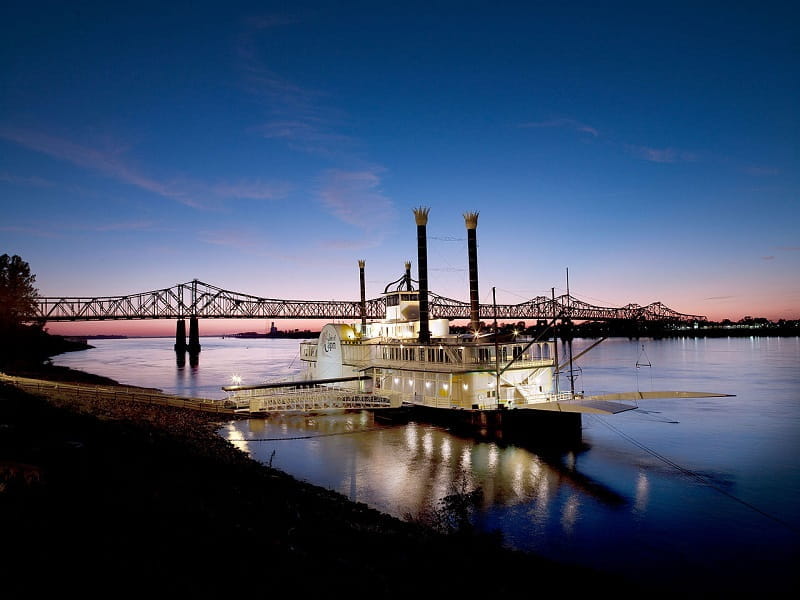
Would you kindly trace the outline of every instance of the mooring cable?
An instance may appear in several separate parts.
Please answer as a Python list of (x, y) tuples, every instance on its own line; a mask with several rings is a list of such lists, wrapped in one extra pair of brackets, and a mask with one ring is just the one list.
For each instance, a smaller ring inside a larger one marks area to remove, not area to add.
[(709, 481), (707, 478), (689, 469), (685, 468), (643, 444), (596, 415), (592, 415), (598, 421), (628, 441), (654, 457), (684, 474), (693, 478), (700, 483), (724, 495), (746, 507), (779, 524), (796, 534), (800, 535), (800, 529), (776, 516), (769, 513), (723, 489)]
[(361, 433), (383, 430), (387, 427), (374, 427), (365, 429), (332, 433), (326, 433), (313, 435), (284, 437), (271, 438), (233, 439), (229, 438), (228, 441), (232, 442), (256, 442), (279, 441), (299, 440), (319, 438), (322, 437), (328, 437)]

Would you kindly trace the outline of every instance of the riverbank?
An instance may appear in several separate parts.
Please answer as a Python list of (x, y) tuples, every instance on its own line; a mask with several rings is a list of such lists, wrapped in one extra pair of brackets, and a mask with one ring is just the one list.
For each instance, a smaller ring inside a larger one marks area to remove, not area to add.
[[(92, 594), (127, 593), (175, 593), (205, 596), (228, 593), (265, 595), (281, 588), (293, 593), (366, 593), (386, 597), (418, 593), (454, 593), (472, 597), (529, 589), (534, 582), (547, 580), (572, 591), (631, 590), (625, 581), (504, 549), (494, 539), (466, 534), (443, 535), (421, 525), (398, 520), (330, 491), (305, 483), (254, 461), (216, 433), (221, 416), (183, 409), (95, 399), (90, 402), (65, 397), (44, 399), (3, 384), (0, 388), (0, 527), (5, 555), (0, 570), (7, 597), (37, 595), (43, 592)], [(15, 367), (15, 374), (61, 381), (115, 384), (107, 379), (45, 364)]]

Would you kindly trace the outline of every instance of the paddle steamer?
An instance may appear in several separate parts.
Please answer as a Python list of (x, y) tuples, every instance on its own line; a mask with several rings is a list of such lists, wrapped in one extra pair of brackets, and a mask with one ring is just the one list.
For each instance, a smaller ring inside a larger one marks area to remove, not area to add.
[[(325, 324), (318, 338), (301, 344), (300, 357), (306, 364), (303, 378), (308, 381), (346, 382), (356, 390), (388, 398), (393, 407), (403, 407), (424, 418), (449, 424), (508, 430), (523, 428), (527, 431), (554, 433), (580, 432), (582, 412), (611, 414), (635, 408), (633, 404), (587, 399), (572, 390), (559, 390), (559, 365), (556, 341), (515, 335), (502, 337), (495, 326), (482, 331), (478, 291), (476, 234), (478, 213), (466, 213), (464, 217), (467, 231), (470, 284), (470, 333), (452, 333), (448, 319), (429, 317), (428, 303), (426, 230), (429, 210), (420, 207), (414, 211), (418, 236), (418, 281), (413, 281), (408, 261), (404, 276), (386, 286), (382, 295), (385, 305), (385, 317), (381, 320)], [(361, 273), (361, 314), (365, 315), (364, 260), (358, 262)]]

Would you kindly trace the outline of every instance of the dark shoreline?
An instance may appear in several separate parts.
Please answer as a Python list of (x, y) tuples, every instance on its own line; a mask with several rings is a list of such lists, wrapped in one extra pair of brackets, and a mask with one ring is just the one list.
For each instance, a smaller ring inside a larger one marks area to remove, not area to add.
[[(221, 416), (176, 408), (106, 401), (45, 400), (0, 383), (0, 522), (4, 552), (0, 574), (9, 597), (50, 592), (106, 595), (117, 586), (130, 593), (170, 592), (203, 597), (228, 593), (266, 595), (287, 582), (290, 589), (338, 590), (388, 597), (422, 593), (462, 594), (471, 597), (530, 589), (532, 581), (546, 577), (576, 592), (610, 591), (624, 597), (640, 591), (625, 580), (503, 548), (495, 537), (465, 533), (444, 535), (417, 523), (402, 521), (254, 461), (217, 434)], [(14, 374), (53, 380), (114, 385), (109, 379), (46, 364), (13, 368)]]

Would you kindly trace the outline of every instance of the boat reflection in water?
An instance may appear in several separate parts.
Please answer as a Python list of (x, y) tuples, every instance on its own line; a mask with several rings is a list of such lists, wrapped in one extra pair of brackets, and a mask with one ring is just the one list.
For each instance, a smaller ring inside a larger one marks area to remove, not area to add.
[(578, 517), (582, 497), (588, 495), (613, 507), (626, 503), (622, 496), (575, 471), (573, 461), (582, 448), (536, 451), (517, 445), (507, 445), (500, 442), (459, 436), (441, 427), (415, 422), (399, 425), (383, 425), (368, 411), (308, 416), (286, 415), (229, 423), (221, 434), (257, 460), (292, 474), (297, 478), (340, 492), (354, 501), (361, 502), (400, 518), (415, 519), (436, 509), (443, 497), (457, 492), (481, 489), (483, 494), (481, 513), (494, 507), (533, 502), (536, 520), (546, 519), (554, 512), (566, 523)]

